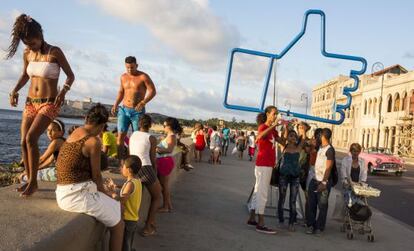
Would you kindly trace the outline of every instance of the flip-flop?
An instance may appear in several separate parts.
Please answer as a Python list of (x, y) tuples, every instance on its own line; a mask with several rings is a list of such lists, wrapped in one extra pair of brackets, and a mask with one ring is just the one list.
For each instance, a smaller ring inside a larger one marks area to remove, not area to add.
[(26, 183), (21, 186), (15, 189), (16, 192), (24, 192), (26, 189), (28, 185), (28, 183)]
[(145, 230), (141, 232), (141, 236), (145, 237), (152, 236), (156, 234), (156, 229), (151, 230), (153, 231), (147, 231)]
[(172, 213), (172, 209), (170, 209), (160, 208), (159, 210), (158, 208), (158, 213)]

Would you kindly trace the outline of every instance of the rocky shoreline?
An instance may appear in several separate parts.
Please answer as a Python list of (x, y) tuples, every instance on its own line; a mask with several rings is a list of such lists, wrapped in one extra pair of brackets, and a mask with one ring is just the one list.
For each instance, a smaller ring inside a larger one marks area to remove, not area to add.
[(23, 170), (22, 169), (22, 168), (17, 165), (13, 164), (9, 165), (0, 165), (0, 187), (3, 187), (19, 183), (18, 177)]

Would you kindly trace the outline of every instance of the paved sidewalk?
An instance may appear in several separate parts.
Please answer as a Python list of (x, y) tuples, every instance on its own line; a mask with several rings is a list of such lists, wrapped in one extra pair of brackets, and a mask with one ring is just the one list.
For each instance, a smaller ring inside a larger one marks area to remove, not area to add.
[[(325, 232), (321, 237), (306, 235), (303, 227), (297, 225), (297, 232), (291, 233), (282, 228), (277, 235), (267, 235), (258, 233), (245, 224), (248, 214), (245, 203), (254, 183), (253, 163), (245, 160), (241, 161), (237, 160), (232, 156), (223, 158), (221, 166), (213, 166), (206, 163), (197, 164), (195, 170), (182, 175), (174, 186), (172, 196), (175, 212), (168, 214), (163, 214), (158, 216), (158, 232), (156, 236), (144, 238), (138, 235), (134, 242), (136, 250), (204, 250), (209, 251), (226, 250), (377, 250), (411, 250), (414, 245), (414, 231), (410, 228), (375, 210), (372, 220), (375, 233), (375, 243), (369, 243), (365, 237), (356, 233), (353, 241), (347, 240), (345, 233), (339, 231), (340, 223), (330, 218)], [(266, 220), (267, 226), (276, 227), (276, 218), (269, 216)], [(331, 196), (330, 211), (332, 212), (335, 196)]]

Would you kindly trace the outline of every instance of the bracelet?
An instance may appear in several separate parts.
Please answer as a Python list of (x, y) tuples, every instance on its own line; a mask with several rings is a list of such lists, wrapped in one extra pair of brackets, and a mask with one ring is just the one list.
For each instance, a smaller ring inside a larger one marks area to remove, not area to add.
[(13, 91), (9, 93), (9, 97), (15, 97), (20, 95), (18, 94), (20, 93), (16, 92)]
[(68, 92), (71, 88), (72, 87), (68, 84), (64, 84), (64, 87), (62, 88), (67, 88)]

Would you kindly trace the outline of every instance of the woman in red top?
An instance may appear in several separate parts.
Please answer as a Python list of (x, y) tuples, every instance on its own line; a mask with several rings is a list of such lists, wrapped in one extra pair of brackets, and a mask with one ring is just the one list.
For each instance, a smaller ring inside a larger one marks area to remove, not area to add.
[(197, 123), (195, 126), (194, 136), (195, 138), (195, 161), (197, 162), (201, 162), (202, 156), (202, 152), (205, 148), (207, 140), (207, 136), (203, 129), (203, 127), (201, 124)]
[[(275, 128), (278, 124), (277, 116), (278, 112), (277, 108), (274, 106), (268, 106), (265, 110), (265, 112), (258, 115), (257, 120), (259, 125), (258, 130), (257, 142), (258, 148), (258, 153), (256, 161), (255, 172), (256, 181), (250, 205), (249, 204), (250, 212), (250, 216), (247, 224), (251, 226), (255, 226), (257, 232), (272, 234), (276, 234), (276, 231), (268, 228), (264, 225), (264, 212), (267, 200), (272, 171), (276, 164), (276, 142), (283, 144), (285, 140), (279, 136)], [(256, 213), (260, 221), (256, 222)]]

